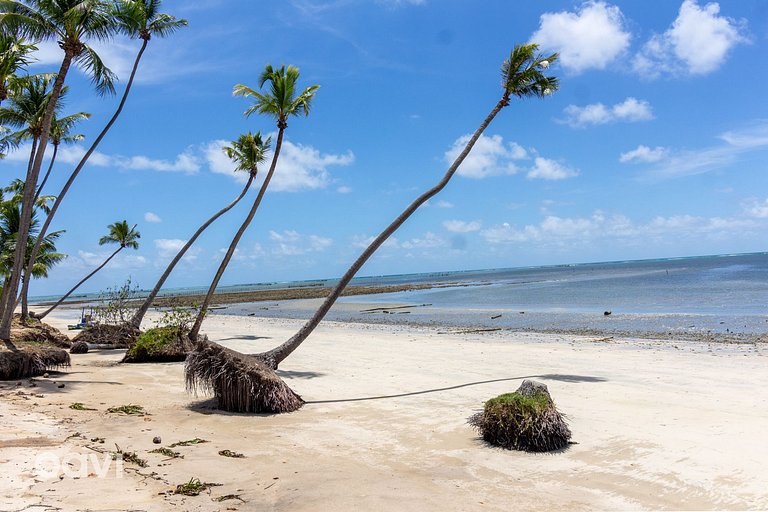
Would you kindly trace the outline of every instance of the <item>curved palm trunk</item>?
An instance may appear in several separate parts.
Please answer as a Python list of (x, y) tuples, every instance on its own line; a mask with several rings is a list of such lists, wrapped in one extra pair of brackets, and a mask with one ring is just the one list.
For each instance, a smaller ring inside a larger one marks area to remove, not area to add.
[[(37, 181), (49, 136), (50, 128), (54, 112), (63, 87), (66, 76), (71, 64), (73, 56), (66, 51), (58, 74), (57, 74), (43, 119), (38, 146), (32, 168), (28, 171), (25, 181), (22, 203), (22, 212), (17, 240), (27, 240), (34, 206), (34, 197), (37, 186)], [(23, 243), (17, 243), (14, 258), (8, 294), (2, 308), (2, 318), (0, 322), (0, 339), (10, 340), (11, 324), (22, 270), (24, 266), (27, 246)], [(30, 257), (30, 261), (34, 261), (34, 257)]]
[(40, 194), (48, 179), (52, 170), (57, 154), (59, 145), (54, 143), (54, 148), (52, 156), (46, 173), (43, 179), (37, 189), (35, 196), (35, 202), (39, 198)]
[(239, 241), (245, 231), (252, 220), (259, 206), (274, 173), (280, 152), (283, 138), (284, 128), (280, 127), (278, 133), (274, 155), (269, 170), (249, 213), (233, 239), (223, 260), (219, 267), (206, 295), (194, 324), (189, 334), (189, 339), (196, 342), (206, 312), (218, 284), (227, 266), (233, 255)]
[(160, 278), (139, 309), (131, 319), (130, 324), (138, 329), (143, 319), (163, 285), (173, 270), (176, 265), (197, 239), (212, 223), (235, 206), (245, 195), (252, 183), (254, 178), (254, 173), (249, 173), (249, 178), (240, 194), (228, 205), (224, 208), (220, 210), (203, 224), (197, 230), (177, 254), (169, 264)]
[[(133, 82), (139, 63), (149, 41), (145, 39), (137, 55), (125, 90), (118, 107), (112, 117), (81, 159), (55, 200), (38, 235), (38, 240), (30, 253), (29, 266), (34, 262), (39, 252), (41, 244), (59, 206), (74, 181), (90, 157), (117, 119), (121, 112), (125, 104)], [(26, 296), (28, 292), (29, 283), (24, 283), (21, 293)], [(0, 337), (2, 337), (2, 331), (0, 331)]]
[(421, 195), (408, 206), (363, 252), (343, 276), (315, 313), (300, 329), (295, 335), (281, 345), (267, 352), (256, 355), (269, 366), (274, 369), (306, 339), (321, 321), (341, 294), (349, 282), (376, 250), (422, 205), (429, 199), (441, 191), (448, 183), (484, 131), (501, 109), (509, 104), (509, 100), (506, 94), (504, 95), (470, 139), (461, 153), (452, 164), (443, 177), (436, 185)]
[(121, 246), (115, 251), (98, 267), (86, 276), (71, 289), (54, 304), (48, 309), (41, 314), (36, 316), (37, 319), (41, 319), (48, 315), (52, 311), (60, 305), (75, 291), (84, 283), (108, 264), (110, 260), (120, 252), (125, 247)]

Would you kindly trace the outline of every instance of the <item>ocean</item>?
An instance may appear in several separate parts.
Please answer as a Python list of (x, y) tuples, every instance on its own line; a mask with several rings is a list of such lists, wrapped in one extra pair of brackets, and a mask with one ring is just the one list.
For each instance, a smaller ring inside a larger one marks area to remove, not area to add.
[[(326, 318), (335, 320), (487, 328), (507, 328), (527, 330), (634, 334), (695, 335), (717, 334), (754, 336), (768, 333), (768, 253), (726, 255), (520, 268), (417, 274), (357, 279), (353, 284), (430, 283), (433, 288), (395, 293), (342, 297)], [(312, 302), (302, 301), (227, 307), (222, 313), (305, 318), (311, 314)], [(410, 306), (366, 311), (375, 308), (387, 308), (397, 306)]]

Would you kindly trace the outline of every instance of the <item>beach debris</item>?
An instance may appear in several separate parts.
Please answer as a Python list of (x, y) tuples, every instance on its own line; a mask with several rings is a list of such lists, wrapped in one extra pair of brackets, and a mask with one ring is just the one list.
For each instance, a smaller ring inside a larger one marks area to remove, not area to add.
[(49, 372), (48, 374), (47, 372), (43, 374), (42, 377), (45, 378), (49, 378)]
[(502, 314), (497, 314), (499, 315), (492, 316), (491, 319), (497, 319), (502, 317)]
[(503, 328), (479, 328), (477, 329), (464, 329), (452, 331), (438, 331), (437, 335), (438, 334), (462, 334), (477, 333), (488, 332), (501, 331)]
[(161, 444), (162, 442), (161, 438), (160, 436), (157, 436), (153, 437), (153, 443), (156, 444)]
[(144, 468), (149, 466), (146, 460), (139, 458), (135, 452), (128, 452), (124, 451), (115, 443), (116, 450), (109, 453), (113, 460), (123, 459), (123, 461), (132, 463)]
[(101, 437), (94, 437), (89, 439), (92, 442), (97, 442), (102, 444), (105, 442), (105, 438)]
[(59, 383), (58, 385), (57, 383), (57, 388), (59, 388), (60, 389), (65, 387), (65, 383)]
[(122, 413), (128, 415), (143, 415), (148, 414), (141, 405), (130, 404), (117, 407), (111, 407), (107, 409), (107, 413)]
[(86, 407), (83, 403), (77, 402), (70, 404), (69, 408), (74, 410), (83, 411), (92, 411), (97, 409)]
[(219, 455), (222, 456), (234, 458), (246, 458), (244, 457), (246, 456), (241, 453), (235, 452), (228, 449), (226, 449), (218, 452)]
[(165, 456), (169, 458), (184, 458), (184, 456), (177, 452), (165, 447), (161, 447), (150, 451), (149, 453), (157, 453)]
[(608, 310), (607, 310), (603, 312), (604, 316), (610, 316), (612, 313), (612, 311)]
[(187, 446), (200, 444), (205, 443), (209, 442), (208, 441), (200, 438), (196, 438), (189, 440), (185, 441), (181, 441), (171, 444), (170, 447), (173, 448), (179, 446)]
[(77, 341), (72, 344), (70, 349), (70, 353), (75, 354), (83, 354), (89, 352), (89, 347), (87, 342), (83, 341)]
[(226, 495), (220, 496), (216, 498), (211, 498), (214, 500), (212, 501), (221, 502), (231, 500), (238, 500), (244, 503), (245, 503), (245, 499), (244, 501), (240, 496), (240, 495), (233, 494), (230, 494)]
[(394, 314), (393, 310), (404, 309), (408, 309), (418, 307), (425, 307), (433, 305), (431, 304), (417, 304), (415, 305), (403, 305), (399, 306), (379, 307), (361, 310), (360, 309), (360, 314), (384, 313), (382, 314)]
[(206, 482), (202, 482), (197, 478), (191, 478), (187, 483), (177, 485), (173, 493), (176, 494), (188, 496), (196, 496), (212, 487), (222, 485), (222, 484)]
[(514, 393), (503, 394), (485, 402), (483, 411), (473, 415), (467, 420), (482, 436), (485, 441), (493, 445), (522, 451), (543, 452), (561, 449), (569, 444), (571, 433), (562, 414), (558, 412), (545, 384), (526, 379)]

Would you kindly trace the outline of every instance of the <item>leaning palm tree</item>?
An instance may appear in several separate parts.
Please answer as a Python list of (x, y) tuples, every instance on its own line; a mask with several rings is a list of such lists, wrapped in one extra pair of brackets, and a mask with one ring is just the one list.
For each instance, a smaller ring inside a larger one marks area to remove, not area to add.
[(50, 132), (50, 142), (53, 146), (53, 150), (47, 171), (40, 183), (36, 192), (36, 198), (40, 194), (50, 175), (57, 157), (59, 146), (63, 143), (70, 144), (84, 140), (85, 136), (82, 134), (71, 134), (72, 130), (78, 122), (90, 118), (91, 114), (84, 112), (78, 113), (59, 118), (54, 114), (51, 125)]
[(138, 249), (140, 234), (136, 229), (136, 224), (129, 228), (126, 220), (122, 221), (113, 223), (108, 226), (109, 233), (99, 239), (99, 245), (114, 244), (118, 244), (118, 248), (100, 265), (81, 280), (54, 304), (41, 314), (35, 316), (36, 318), (41, 319), (48, 315), (48, 314), (60, 305), (78, 288), (95, 274), (103, 268), (121, 251), (126, 248)]
[[(165, 37), (188, 24), (187, 20), (158, 12), (161, 4), (161, 0), (120, 0), (115, 3), (111, 13), (117, 23), (117, 28), (121, 33), (133, 38), (142, 39), (142, 44), (134, 61), (129, 79), (117, 108), (108, 122), (85, 153), (71, 174), (59, 193), (41, 229), (42, 234), (46, 233), (61, 203), (80, 172), (107, 133), (116, 121), (123, 109), (131, 89), (141, 59), (153, 34), (159, 37)], [(21, 294), (25, 297), (28, 293), (28, 283), (23, 284)], [(32, 253), (33, 258), (38, 249), (34, 247)]]
[(14, 90), (17, 78), (17, 73), (25, 67), (31, 60), (29, 55), (37, 49), (35, 45), (25, 43), (24, 40), (17, 37), (13, 34), (0, 33), (0, 104), (7, 99), (9, 90)]
[[(22, 2), (15, 0), (0, 0), (0, 33), (17, 35), (36, 41), (56, 40), (64, 55), (52, 88), (50, 99), (42, 118), (42, 130), (37, 151), (32, 165), (26, 176), (22, 207), (22, 216), (19, 234), (20, 239), (25, 240), (29, 229), (38, 178), (49, 137), (51, 121), (67, 75), (72, 63), (77, 64), (90, 75), (98, 93), (114, 93), (114, 75), (103, 63), (100, 57), (86, 42), (91, 39), (107, 40), (114, 34), (116, 25), (114, 16), (108, 4), (101, 0), (29, 0)], [(8, 293), (4, 304), (0, 304), (2, 315), (0, 322), (0, 339), (9, 340), (13, 308), (24, 264), (25, 247), (20, 243), (16, 249)]]
[[(270, 144), (269, 138), (265, 143), (256, 143), (255, 136), (250, 134), (242, 136), (230, 146), (223, 148), (228, 157), (236, 163), (235, 171), (248, 171), (248, 178), (241, 192), (234, 200), (203, 223), (173, 258), (155, 285), (130, 321), (131, 326), (138, 330), (143, 319), (163, 285), (175, 267), (203, 232), (216, 220), (231, 209), (245, 196), (257, 174), (256, 157), (255, 152), (256, 148), (263, 146), (262, 154)], [(251, 140), (247, 140), (249, 135)]]
[(271, 164), (268, 172), (245, 222), (234, 238), (210, 286), (189, 336), (192, 341), (196, 340), (209, 305), (219, 281), (234, 252), (238, 242), (257, 210), (273, 176), (280, 153), (284, 132), (288, 125), (288, 118), (302, 114), (308, 117), (312, 101), (320, 85), (312, 85), (297, 94), (297, 84), (300, 74), (298, 68), (292, 65), (275, 68), (268, 64), (260, 76), (259, 85), (260, 89), (269, 81), (270, 88), (268, 93), (262, 93), (242, 84), (236, 85), (233, 91), (234, 95), (254, 98), (254, 104), (243, 113), (247, 117), (254, 113), (264, 114), (275, 119), (278, 127), (277, 139)]
[(555, 54), (545, 57), (537, 53), (538, 46), (534, 44), (516, 45), (502, 67), (502, 96), (469, 140), (464, 148), (439, 182), (414, 200), (363, 252), (343, 276), (316, 312), (293, 337), (281, 345), (265, 353), (253, 355), (245, 355), (210, 342), (198, 344), (197, 350), (188, 356), (185, 372), (188, 389), (194, 390), (198, 388), (213, 390), (221, 408), (232, 411), (249, 412), (289, 412), (303, 406), (303, 400), (286, 385), (274, 371), (280, 363), (300, 345), (318, 325), (349, 282), (368, 259), (417, 209), (446, 186), (482, 134), (499, 112), (510, 104), (511, 98), (544, 97), (556, 91), (558, 87), (558, 78), (544, 75), (544, 70), (559, 57)]

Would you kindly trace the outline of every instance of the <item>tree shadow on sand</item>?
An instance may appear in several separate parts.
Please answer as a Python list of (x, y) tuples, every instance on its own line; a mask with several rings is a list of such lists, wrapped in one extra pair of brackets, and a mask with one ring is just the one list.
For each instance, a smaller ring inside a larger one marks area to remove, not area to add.
[(218, 341), (254, 341), (264, 339), (273, 339), (269, 336), (243, 335), (239, 336), (227, 338), (222, 338)]
[(389, 395), (385, 395), (342, 399), (322, 400), (306, 401), (306, 405), (313, 404), (323, 404), (353, 402), (396, 398), (420, 395), (433, 393), (484, 384), (517, 380), (539, 378), (545, 380), (552, 380), (573, 383), (596, 383), (605, 382), (608, 380), (602, 377), (560, 374), (543, 374), (536, 375), (512, 377), (486, 380), (466, 383), (450, 386)]

